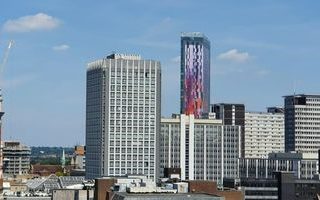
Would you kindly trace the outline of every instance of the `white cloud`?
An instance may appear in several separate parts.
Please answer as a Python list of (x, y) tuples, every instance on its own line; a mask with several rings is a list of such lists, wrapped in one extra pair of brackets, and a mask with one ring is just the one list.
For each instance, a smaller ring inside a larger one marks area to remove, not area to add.
[(240, 63), (248, 61), (250, 58), (249, 53), (245, 52), (240, 52), (236, 49), (232, 49), (224, 53), (220, 53), (222, 54), (218, 55), (218, 59), (222, 60), (233, 61), (231, 62), (236, 62)]
[(269, 74), (270, 72), (269, 71), (264, 69), (259, 69), (261, 70), (257, 71), (257, 75), (261, 76), (265, 76)]
[(177, 57), (174, 57), (170, 60), (175, 63), (180, 63), (181, 59), (180, 60), (180, 56), (175, 56)]
[(222, 42), (228, 45), (232, 45), (241, 46), (257, 48), (264, 48), (276, 50), (280, 50), (284, 48), (284, 47), (279, 44), (275, 43), (271, 43), (270, 41), (255, 41), (251, 39), (249, 40), (241, 38), (226, 38), (228, 39), (223, 39)]
[(63, 44), (62, 45), (54, 46), (52, 49), (56, 51), (64, 51), (69, 49), (71, 47), (69, 45)]
[(43, 30), (50, 30), (55, 28), (59, 26), (60, 25), (60, 21), (58, 19), (48, 15), (44, 13), (37, 13), (39, 14), (25, 16), (15, 19), (6, 21), (4, 25), (3, 26), (3, 30), (9, 32), (27, 32)]

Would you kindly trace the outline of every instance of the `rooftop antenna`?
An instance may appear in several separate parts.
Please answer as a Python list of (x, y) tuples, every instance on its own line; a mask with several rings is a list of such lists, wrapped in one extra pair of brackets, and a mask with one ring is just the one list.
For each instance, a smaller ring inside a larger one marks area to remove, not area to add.
[(295, 97), (296, 94), (296, 81), (294, 81), (293, 84), (293, 93)]

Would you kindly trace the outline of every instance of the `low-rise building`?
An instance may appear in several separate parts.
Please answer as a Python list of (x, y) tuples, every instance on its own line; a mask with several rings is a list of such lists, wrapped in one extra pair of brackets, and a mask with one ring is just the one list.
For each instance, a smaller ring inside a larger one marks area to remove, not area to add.
[(243, 200), (243, 195), (241, 191), (233, 190), (218, 190), (216, 182), (210, 181), (196, 180), (192, 181), (180, 182), (171, 182), (174, 180), (169, 180), (166, 182), (162, 182), (157, 186), (152, 180), (148, 179), (144, 176), (130, 176), (124, 177), (110, 177), (100, 178), (95, 180), (95, 192), (94, 199), (101, 200), (136, 199), (150, 199), (154, 200), (167, 199), (195, 199), (230, 200)]
[(52, 191), (52, 200), (93, 200), (94, 195), (94, 191), (93, 190), (75, 189), (57, 189)]
[(83, 175), (82, 177), (68, 176), (63, 176), (59, 177), (53, 174), (47, 177), (42, 177), (34, 179), (31, 179), (27, 181), (28, 190), (33, 193), (40, 192), (44, 192), (50, 194), (53, 190), (62, 189), (68, 189), (68, 187), (72, 187), (76, 185), (80, 186), (82, 188), (84, 187), (83, 183), (85, 182)]
[(270, 200), (274, 199), (278, 199), (278, 181), (273, 178), (266, 179), (264, 178), (257, 179), (255, 178), (241, 178), (233, 179), (227, 178), (225, 179), (224, 180), (224, 187), (227, 188), (231, 188), (236, 189), (240, 191), (244, 194), (244, 199), (266, 199)]
[(294, 200), (310, 199), (319, 199), (320, 185), (319, 175), (315, 175), (313, 179), (298, 179), (293, 172), (289, 172), (277, 171), (279, 172), (274, 172), (271, 178), (258, 178), (260, 179), (252, 178), (228, 179), (224, 179), (224, 186), (230, 188), (236, 189), (243, 192), (245, 195), (245, 199), (251, 200), (254, 199)]
[(190, 194), (186, 193), (182, 194), (165, 194), (157, 193), (141, 194), (131, 193), (127, 193), (115, 192), (114, 195), (113, 199), (116, 200), (116, 199), (127, 200), (144, 200), (142, 199), (151, 200), (173, 200), (171, 199), (180, 200), (186, 200), (184, 199), (193, 200), (224, 200), (224, 197), (217, 196), (213, 195), (205, 194)]
[(312, 199), (319, 199), (320, 188), (320, 184), (319, 175), (318, 175), (313, 179), (297, 179), (292, 172), (277, 172), (276, 174), (275, 172), (275, 177), (278, 183), (278, 199), (281, 200), (289, 199), (291, 200)]

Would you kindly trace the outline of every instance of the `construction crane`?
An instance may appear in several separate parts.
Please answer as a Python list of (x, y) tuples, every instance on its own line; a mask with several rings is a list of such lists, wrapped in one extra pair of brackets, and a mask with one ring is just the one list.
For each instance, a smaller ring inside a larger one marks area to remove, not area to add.
[[(2, 82), (3, 84), (2, 80), (2, 77), (3, 71), (7, 62), (9, 55), (11, 49), (14, 43), (14, 41), (12, 40), (10, 40), (4, 54), (3, 59), (0, 66), (0, 112), (2, 112), (2, 85), (3, 87)], [(1, 140), (1, 133), (0, 135), (0, 142)], [(0, 122), (1, 120), (1, 115), (0, 117)], [(1, 129), (1, 125), (0, 123), (0, 127)]]
[(1, 80), (2, 73), (7, 62), (9, 56), (10, 50), (12, 47), (14, 43), (14, 41), (12, 40), (10, 40), (7, 48), (5, 51), (3, 59), (0, 66), (0, 103), (0, 190), (4, 189), (3, 188), (3, 157), (2, 140), (2, 117), (4, 114), (4, 113), (2, 109), (2, 104), (3, 100), (1, 91), (2, 83), (2, 78)]
[(10, 40), (7, 48), (5, 51), (3, 59), (0, 66), (0, 76), (1, 76), (3, 71), (8, 59), (10, 51), (14, 43), (14, 41), (12, 40)]

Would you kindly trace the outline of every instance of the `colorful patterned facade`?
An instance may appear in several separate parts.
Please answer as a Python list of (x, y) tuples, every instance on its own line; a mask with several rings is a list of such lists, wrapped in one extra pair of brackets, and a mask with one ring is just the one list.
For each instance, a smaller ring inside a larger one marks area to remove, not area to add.
[(209, 113), (210, 93), (210, 42), (203, 34), (199, 33), (183, 33), (181, 37), (181, 113), (188, 115), (193, 115), (197, 118), (201, 118), (204, 114)]

